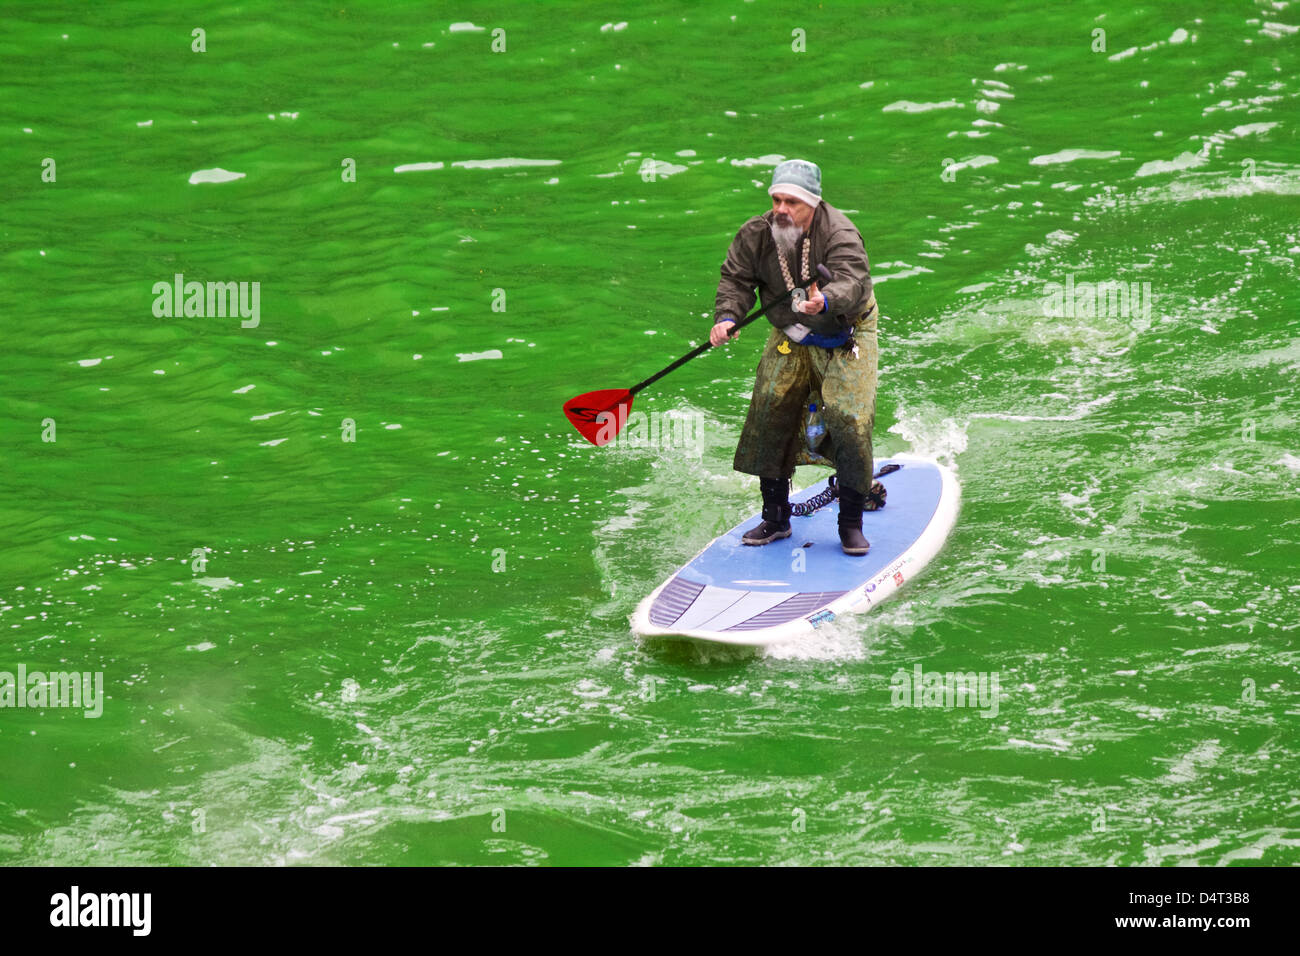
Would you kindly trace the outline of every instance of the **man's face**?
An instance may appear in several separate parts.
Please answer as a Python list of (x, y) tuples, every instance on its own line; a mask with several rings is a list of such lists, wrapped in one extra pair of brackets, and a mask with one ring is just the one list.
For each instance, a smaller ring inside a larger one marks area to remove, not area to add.
[(787, 226), (794, 225), (802, 231), (806, 231), (811, 222), (815, 209), (789, 194), (775, 193), (772, 197), (775, 222), (780, 226)]

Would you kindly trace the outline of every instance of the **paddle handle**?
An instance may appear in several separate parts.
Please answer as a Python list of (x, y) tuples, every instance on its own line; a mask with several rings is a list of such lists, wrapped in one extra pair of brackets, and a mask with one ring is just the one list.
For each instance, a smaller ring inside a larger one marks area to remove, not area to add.
[[(660, 371), (629, 389), (629, 393), (633, 395), (711, 348), (711, 342), (705, 342)], [(729, 337), (735, 335), (740, 329), (766, 314), (770, 310), (784, 303), (794, 293), (792, 288), (755, 312), (736, 322), (728, 332)], [(795, 287), (805, 289), (818, 282), (831, 282), (833, 277), (824, 264), (818, 263), (815, 270), (819, 275)]]

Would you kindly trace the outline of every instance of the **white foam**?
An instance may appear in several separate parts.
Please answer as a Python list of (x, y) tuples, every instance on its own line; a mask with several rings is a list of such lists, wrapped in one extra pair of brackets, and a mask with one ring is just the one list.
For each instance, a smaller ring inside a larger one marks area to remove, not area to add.
[(228, 577), (215, 578), (214, 576), (195, 579), (194, 583), (214, 590), (218, 590), (230, 587), (235, 586), (236, 582), (232, 579)]
[(1280, 38), (1285, 35), (1294, 34), (1300, 30), (1300, 26), (1275, 22), (1265, 22), (1260, 31), (1261, 34), (1274, 38)]
[(1187, 151), (1170, 161), (1157, 160), (1144, 163), (1135, 173), (1136, 178), (1194, 168), (1205, 164), (1208, 160), (1203, 156)]
[(1265, 132), (1279, 125), (1277, 122), (1260, 122), (1234, 127), (1231, 131), (1232, 134), (1239, 137), (1259, 133)]
[(403, 164), (394, 168), (394, 172), (398, 174), (415, 171), (428, 171), (440, 169), (444, 168), (444, 163), (440, 162), (423, 162), (421, 163)]
[(922, 103), (906, 100), (902, 100), (891, 103), (883, 107), (881, 111), (888, 112), (900, 111), (910, 113), (917, 113), (950, 108), (963, 108), (965, 105), (955, 100), (951, 99), (939, 102), (926, 102)]
[(968, 442), (966, 427), (950, 417), (940, 419), (912, 411), (900, 405), (896, 412), (896, 422), (889, 427), (888, 431), (901, 437), (911, 445), (912, 452), (920, 456), (944, 459), (955, 465), (955, 457), (966, 450)]
[(1043, 743), (1025, 740), (1017, 738), (1008, 738), (1007, 743), (1012, 746), (1036, 749), (1050, 750), (1061, 752), (1069, 749), (1070, 745), (1066, 742), (1058, 739), (1052, 740), (1048, 743)]
[[(891, 279), (905, 278), (923, 274), (932, 273), (933, 270), (920, 266), (909, 267), (902, 271), (895, 273), (873, 276), (873, 284), (878, 285)], [(898, 263), (889, 265), (901, 265), (906, 266), (906, 263)]]
[(1234, 172), (1224, 174), (1210, 171), (1189, 171), (1163, 185), (1143, 188), (1121, 198), (1099, 196), (1088, 200), (1084, 205), (1114, 206), (1123, 205), (1141, 205), (1154, 202), (1182, 202), (1195, 200), (1242, 197), (1260, 193), (1283, 195), (1300, 195), (1300, 170), (1288, 168), (1269, 174), (1259, 171), (1254, 176), (1246, 177)]
[(647, 174), (653, 177), (665, 177), (688, 170), (686, 166), (653, 159), (645, 159), (637, 171), (642, 174)]
[(212, 183), (222, 183), (245, 178), (246, 173), (234, 172), (217, 167), (215, 168), (199, 170), (191, 174), (188, 180), (189, 184)]
[(764, 657), (782, 661), (814, 660), (818, 661), (863, 660), (867, 655), (862, 629), (862, 621), (858, 620), (855, 627), (849, 618), (826, 623), (810, 634), (801, 635), (793, 639), (778, 642), (764, 649)]
[(548, 166), (558, 165), (562, 162), (557, 159), (532, 159), (509, 157), (483, 160), (456, 161), (451, 165), (465, 168), (482, 169)]
[(1119, 151), (1101, 151), (1085, 149), (1067, 149), (1055, 153), (1036, 156), (1030, 160), (1030, 165), (1047, 165), (1073, 162), (1080, 159), (1111, 159), (1121, 155)]
[(1202, 742), (1182, 757), (1171, 769), (1165, 780), (1175, 783), (1189, 783), (1195, 779), (1199, 771), (1206, 766), (1214, 764), (1223, 752), (1223, 748), (1217, 739)]
[(998, 159), (994, 156), (981, 154), (952, 164), (946, 167), (946, 170), (953, 171), (964, 169), (972, 169), (997, 163)]
[(730, 165), (738, 167), (767, 166), (776, 166), (785, 160), (785, 156), (778, 154), (770, 154), (756, 158), (734, 159), (730, 160)]
[(1097, 408), (1114, 400), (1117, 395), (1111, 394), (1081, 404), (1068, 414), (1044, 416), (995, 412), (987, 413), (971, 413), (971, 419), (983, 418), (1022, 422), (1045, 421), (1076, 421), (1081, 419)]

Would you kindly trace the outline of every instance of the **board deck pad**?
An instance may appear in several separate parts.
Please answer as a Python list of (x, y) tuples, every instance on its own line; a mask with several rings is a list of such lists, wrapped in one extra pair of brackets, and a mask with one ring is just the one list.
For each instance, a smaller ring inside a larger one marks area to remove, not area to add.
[[(938, 463), (924, 459), (899, 458), (876, 462), (878, 467), (893, 462), (902, 467), (879, 479), (887, 491), (886, 508), (863, 515), (863, 532), (871, 544), (868, 555), (850, 557), (841, 550), (837, 527), (838, 500), (807, 517), (791, 516), (792, 537), (761, 546), (743, 545), (742, 534), (762, 519), (756, 514), (724, 533), (644, 600), (632, 619), (635, 632), (648, 635), (677, 635), (737, 644), (764, 644), (814, 628), (855, 605), (870, 605), (873, 592), (891, 593), (935, 554), (955, 520), (957, 489), (954, 477)], [(802, 502), (826, 489), (823, 480), (791, 496), (791, 502)]]

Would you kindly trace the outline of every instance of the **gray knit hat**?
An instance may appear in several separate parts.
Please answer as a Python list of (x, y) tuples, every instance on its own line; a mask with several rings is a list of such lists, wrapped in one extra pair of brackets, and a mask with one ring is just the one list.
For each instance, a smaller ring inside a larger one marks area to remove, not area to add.
[(815, 207), (821, 200), (821, 171), (817, 165), (806, 160), (795, 159), (784, 162), (777, 166), (773, 174), (769, 195), (779, 192), (792, 195), (808, 205)]

